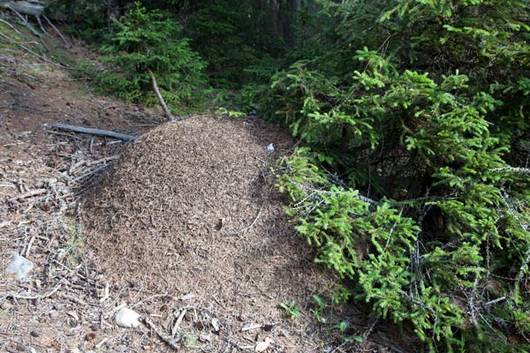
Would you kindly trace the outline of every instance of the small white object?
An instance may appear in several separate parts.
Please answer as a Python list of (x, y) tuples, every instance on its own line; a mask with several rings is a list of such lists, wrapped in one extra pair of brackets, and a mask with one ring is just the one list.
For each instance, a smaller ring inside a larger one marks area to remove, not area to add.
[(115, 321), (118, 326), (125, 328), (135, 328), (139, 326), (140, 324), (140, 314), (131, 309), (125, 307), (121, 309), (116, 313), (115, 317)]
[(11, 261), (8, 266), (6, 270), (7, 274), (15, 274), (17, 281), (24, 282), (29, 279), (29, 275), (34, 266), (32, 262), (24, 257), (15, 252), (12, 257)]
[(275, 147), (273, 143), (269, 143), (271, 144), (267, 145), (267, 149), (269, 152), (273, 152), (275, 151)]
[(259, 329), (263, 326), (260, 324), (246, 323), (241, 330), (243, 332), (252, 330)]
[(254, 351), (258, 353), (263, 352), (264, 352), (269, 348), (273, 341), (268, 336), (264, 341), (260, 342), (257, 343), (255, 347)]
[(206, 342), (210, 342), (211, 340), (211, 339), (210, 335), (202, 334), (199, 337), (199, 341), (204, 343)]
[(213, 318), (211, 322), (211, 324), (213, 328), (213, 332), (217, 333), (218, 332), (220, 331), (220, 324), (218, 319), (214, 318)]
[(180, 299), (184, 301), (187, 300), (191, 300), (196, 296), (192, 293), (188, 293), (184, 295), (180, 298)]

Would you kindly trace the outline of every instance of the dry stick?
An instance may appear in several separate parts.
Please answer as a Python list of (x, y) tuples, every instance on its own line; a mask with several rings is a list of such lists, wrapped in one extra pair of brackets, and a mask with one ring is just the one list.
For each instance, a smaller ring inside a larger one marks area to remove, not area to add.
[(11, 7), (7, 7), (11, 10), (17, 15), (22, 22), (22, 24), (32, 32), (35, 36), (39, 37), (41, 34), (29, 23), (28, 19), (23, 16), (15, 9)]
[(71, 46), (64, 36), (59, 30), (47, 17), (48, 16), (43, 16), (43, 17), (48, 24), (59, 36), (62, 40), (66, 46), (70, 47)]
[(47, 189), (35, 189), (37, 190), (32, 190), (20, 195), (14, 197), (9, 200), (9, 201), (13, 202), (14, 201), (21, 200), (32, 197), (37, 196), (39, 196), (46, 193), (47, 191)]
[(65, 67), (64, 65), (55, 63), (44, 56), (39, 54), (32, 50), (28, 48), (22, 44), (15, 41), (4, 34), (0, 32), (0, 36), (7, 40), (12, 44), (17, 45), (24, 50), (38, 58), (50, 64), (54, 65), (58, 67)]
[(0, 19), (0, 23), (1, 22), (5, 24), (11, 28), (15, 33), (20, 34), (22, 33), (15, 27), (7, 21), (2, 19)]
[(124, 141), (133, 141), (137, 138), (134, 136), (116, 132), (94, 128), (90, 128), (59, 123), (57, 123), (50, 126), (53, 130), (54, 129), (73, 132), (92, 135), (98, 136), (115, 138)]
[(178, 317), (174, 326), (172, 327), (171, 332), (172, 336), (174, 336), (177, 334), (181, 324), (187, 312), (186, 308), (185, 310), (184, 308)]
[(257, 214), (251, 224), (243, 228), (231, 233), (228, 234), (230, 235), (237, 235), (244, 234), (254, 226), (258, 220), (261, 214), (264, 207), (264, 205), (262, 205), (258, 211)]
[(0, 297), (10, 298), (22, 300), (35, 300), (44, 299), (49, 297), (56, 293), (61, 287), (63, 283), (59, 283), (54, 289), (47, 293), (33, 296), (21, 295), (14, 293), (0, 293)]
[(165, 113), (168, 120), (168, 121), (172, 121), (176, 120), (174, 116), (173, 116), (164, 99), (160, 92), (156, 79), (152, 71), (148, 70), (152, 83), (152, 88), (158, 99), (160, 104), (162, 107)]
[(37, 21), (41, 30), (42, 30), (44, 34), (48, 34), (42, 23), (42, 21), (40, 17), (41, 16), (36, 16)]
[(181, 338), (176, 338), (178, 339), (174, 340), (167, 335), (162, 332), (148, 317), (142, 317), (142, 321), (146, 324), (146, 326), (155, 332), (161, 340), (167, 344), (170, 347), (175, 350), (179, 350), (179, 346), (177, 343), (180, 339)]

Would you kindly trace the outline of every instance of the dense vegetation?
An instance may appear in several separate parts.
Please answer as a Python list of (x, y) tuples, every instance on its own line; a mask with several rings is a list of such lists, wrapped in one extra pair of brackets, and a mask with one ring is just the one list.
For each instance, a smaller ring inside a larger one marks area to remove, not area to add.
[(293, 155), (284, 159), (279, 167), (279, 186), (290, 198), (289, 212), (300, 234), (319, 250), (317, 260), (335, 271), (350, 284), (341, 289), (345, 299), (368, 302), (377, 316), (411, 326), (428, 351), (521, 352), (530, 350), (530, 229), (530, 171), (527, 166), (530, 160), (530, 4), (525, 0), (431, 0), (199, 1), (108, 1), (74, 2), (58, 0), (52, 10), (66, 17), (77, 34), (100, 46), (107, 65), (95, 82), (123, 98), (146, 103), (152, 102), (147, 71), (153, 71), (161, 83), (165, 97), (175, 107), (195, 104), (215, 92), (217, 102), (228, 110), (257, 111), (260, 115), (286, 124), (301, 144)]

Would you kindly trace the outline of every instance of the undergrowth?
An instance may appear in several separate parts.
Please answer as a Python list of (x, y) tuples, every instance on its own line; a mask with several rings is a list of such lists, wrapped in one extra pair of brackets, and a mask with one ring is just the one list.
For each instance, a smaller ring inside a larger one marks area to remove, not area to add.
[[(91, 27), (105, 55), (103, 64), (81, 66), (99, 89), (130, 101), (154, 104), (148, 72), (154, 72), (165, 97), (174, 107), (199, 105), (208, 96), (210, 106), (223, 115), (235, 117), (252, 112), (288, 126), (300, 144), (292, 156), (282, 159), (277, 186), (290, 197), (288, 212), (301, 235), (319, 251), (316, 261), (335, 271), (347, 283), (341, 300), (366, 301), (376, 317), (412, 327), (428, 351), (471, 352), (524, 352), (530, 349), (529, 263), (530, 259), (529, 204), (530, 108), (530, 11), (527, 0), (332, 0), (264, 2), (224, 0), (212, 2), (168, 1), (123, 1), (115, 8), (100, 0), (89, 3), (57, 0), (58, 8), (71, 13), (112, 13), (84, 21), (79, 31), (89, 37)], [(284, 303), (283, 309), (293, 313), (292, 303)], [(318, 302), (314, 314), (321, 317)]]
[[(348, 67), (341, 67), (344, 59), (338, 50), (334, 75), (329, 75), (330, 65), (314, 58), (300, 61), (273, 77), (269, 95), (261, 96), (261, 104), (273, 119), (281, 117), (305, 145), (283, 161), (278, 184), (291, 200), (287, 211), (296, 223), (296, 230), (320, 251), (316, 260), (355, 284), (350, 289), (350, 299), (366, 301), (378, 316), (402, 324), (412, 324), (416, 334), (429, 351), (470, 352), (521, 352), (530, 349), (528, 322), (529, 314), (528, 265), (530, 258), (530, 192), (528, 162), (529, 151), (521, 147), (528, 138), (528, 26), (524, 24), (530, 12), (523, 2), (469, 1), (453, 2), (400, 1), (389, 7), (384, 2), (366, 3), (375, 12), (351, 7), (352, 1), (340, 5), (332, 3), (325, 9), (337, 26), (336, 36), (353, 50)], [(351, 29), (364, 24), (371, 13), (373, 22), (371, 36), (381, 35), (382, 45), (374, 38), (373, 49), (363, 48), (364, 38), (351, 37)]]

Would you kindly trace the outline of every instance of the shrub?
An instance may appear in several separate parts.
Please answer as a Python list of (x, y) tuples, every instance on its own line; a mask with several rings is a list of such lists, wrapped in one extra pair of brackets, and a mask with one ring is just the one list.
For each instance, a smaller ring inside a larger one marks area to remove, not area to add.
[(167, 103), (174, 106), (189, 105), (197, 101), (200, 90), (206, 81), (204, 73), (205, 65), (199, 55), (190, 49), (188, 40), (181, 35), (181, 29), (176, 21), (164, 17), (161, 12), (153, 10), (149, 11), (137, 2), (135, 7), (131, 8), (128, 13), (119, 20), (114, 22), (114, 33), (102, 49), (104, 55), (104, 61), (111, 66), (99, 74), (96, 80), (99, 86), (123, 99), (134, 102), (154, 103), (155, 99), (151, 89), (151, 82), (149, 71), (154, 73), (162, 94)]
[[(352, 297), (367, 301), (378, 315), (400, 323), (411, 323), (417, 335), (431, 351), (524, 351), (530, 348), (524, 337), (529, 311), (527, 282), (530, 257), (530, 197), (529, 172), (522, 163), (529, 141), (527, 75), (529, 46), (526, 40), (529, 9), (520, 1), (405, 1), (395, 2), (345, 2), (328, 4), (326, 16), (333, 15), (340, 41), (355, 51), (348, 53), (342, 45), (334, 52), (340, 65), (324, 64), (317, 58), (300, 61), (273, 77), (269, 94), (262, 100), (269, 116), (285, 121), (306, 146), (284, 160), (278, 185), (292, 199), (288, 212), (295, 222), (298, 232), (320, 251), (316, 259), (347, 279), (353, 279)], [(362, 43), (362, 37), (345, 31), (367, 23), (367, 16), (375, 17), (367, 43)], [(379, 50), (363, 49), (364, 44)]]

